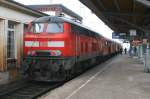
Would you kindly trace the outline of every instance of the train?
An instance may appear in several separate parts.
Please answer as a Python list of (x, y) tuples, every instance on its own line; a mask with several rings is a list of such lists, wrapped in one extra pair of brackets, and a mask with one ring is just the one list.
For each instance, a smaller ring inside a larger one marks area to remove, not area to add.
[(31, 80), (38, 81), (64, 81), (69, 79), (73, 76), (83, 72), (84, 71), (89, 68), (119, 53), (121, 46), (119, 43), (115, 42), (104, 37), (98, 33), (88, 28), (80, 23), (63, 17), (55, 16), (45, 16), (36, 19), (29, 23), (28, 28), (28, 29), (24, 34), (24, 46), (23, 65), (25, 74), (28, 74), (28, 78)]

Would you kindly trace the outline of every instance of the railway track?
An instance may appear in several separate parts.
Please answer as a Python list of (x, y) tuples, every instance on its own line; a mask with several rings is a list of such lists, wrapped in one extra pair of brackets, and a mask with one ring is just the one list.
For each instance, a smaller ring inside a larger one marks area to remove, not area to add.
[[(13, 83), (2, 86), (0, 86), (0, 99), (36, 99), (41, 96), (47, 92), (49, 92), (49, 91), (54, 89), (62, 85), (66, 82), (69, 81), (74, 78), (82, 74), (83, 73), (85, 72), (82, 72), (78, 74), (72, 77), (70, 77), (72, 78), (64, 82), (48, 83), (39, 82), (23, 81), (25, 80), (15, 82)], [(86, 69), (89, 70), (90, 70), (90, 68)]]
[(62, 85), (64, 83), (44, 83), (34, 82), (30, 82), (20, 83), (20, 85), (17, 81), (17, 84), (8, 85), (8, 88), (6, 88), (6, 86), (1, 89), (0, 92), (0, 99), (35, 99), (40, 96), (49, 91)]
[(72, 78), (64, 82), (53, 82), (49, 83), (39, 82), (34, 82), (23, 80), (25, 81), (17, 81), (13, 83), (4, 85), (5, 86), (0, 86), (0, 99), (36, 99), (40, 96), (41, 96), (47, 92), (49, 92), (49, 91), (54, 89), (62, 85), (66, 82), (69, 81), (74, 78), (82, 74), (83, 73), (84, 73), (83, 71), (82, 73), (78, 73), (78, 74), (72, 77), (70, 77)]

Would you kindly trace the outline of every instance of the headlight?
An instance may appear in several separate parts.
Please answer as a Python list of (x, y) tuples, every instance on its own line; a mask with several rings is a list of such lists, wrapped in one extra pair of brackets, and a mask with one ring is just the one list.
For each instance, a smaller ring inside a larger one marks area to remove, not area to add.
[(56, 55), (59, 56), (63, 53), (59, 50), (56, 50)]
[(35, 56), (36, 54), (36, 52), (34, 51), (29, 51), (28, 50), (27, 55), (31, 56)]
[(27, 55), (31, 55), (31, 51), (29, 51), (28, 50)]

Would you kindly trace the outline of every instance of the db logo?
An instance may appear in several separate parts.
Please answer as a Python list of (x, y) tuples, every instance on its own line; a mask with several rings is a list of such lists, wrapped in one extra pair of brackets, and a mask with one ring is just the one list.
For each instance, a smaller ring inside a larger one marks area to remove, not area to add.
[(40, 42), (40, 46), (43, 47), (47, 47), (48, 43), (47, 45), (47, 42)]

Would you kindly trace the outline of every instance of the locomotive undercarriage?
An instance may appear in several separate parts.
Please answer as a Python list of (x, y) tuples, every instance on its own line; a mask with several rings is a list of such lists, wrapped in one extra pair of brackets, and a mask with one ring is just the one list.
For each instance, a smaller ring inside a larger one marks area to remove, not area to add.
[(71, 69), (74, 64), (75, 63), (73, 58), (47, 58), (37, 57), (39, 58), (35, 57), (27, 57), (29, 58), (25, 58), (23, 64), (23, 69), (22, 69), (24, 73), (25, 74), (29, 74), (26, 76), (31, 79), (37, 81), (63, 81), (70, 78), (70, 74), (72, 74), (73, 73)]
[(71, 60), (69, 60), (70, 58), (39, 58), (35, 57), (37, 58), (29, 57), (31, 58), (25, 58), (23, 64), (24, 69), (23, 67), (24, 74), (29, 74), (27, 75), (29, 79), (37, 81), (46, 81), (44, 82), (53, 81), (64, 81), (69, 79), (76, 75), (81, 73), (91, 67), (94, 67), (91, 65), (95, 65), (100, 63), (106, 60), (115, 55), (116, 55), (116, 53), (112, 53), (114, 54), (103, 56), (98, 56), (94, 58), (90, 59), (88, 59), (84, 61), (75, 62), (74, 58), (71, 58)]

